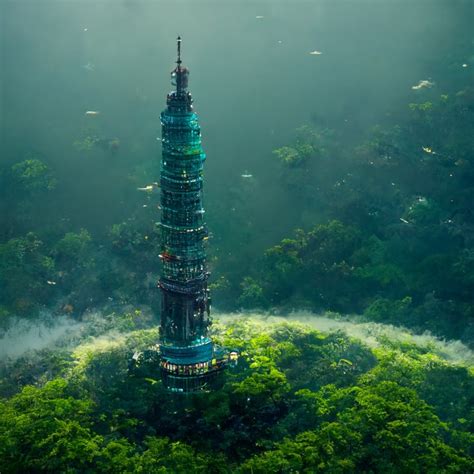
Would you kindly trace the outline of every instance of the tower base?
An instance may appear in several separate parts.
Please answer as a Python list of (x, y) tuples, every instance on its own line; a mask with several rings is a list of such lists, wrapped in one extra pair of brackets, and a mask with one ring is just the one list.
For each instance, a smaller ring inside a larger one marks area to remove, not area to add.
[(219, 348), (214, 347), (212, 354), (210, 359), (199, 362), (183, 358), (179, 359), (167, 357), (156, 345), (155, 348), (142, 352), (134, 354), (129, 363), (129, 370), (136, 376), (148, 378), (160, 378), (164, 387), (171, 392), (184, 394), (189, 393), (206, 392), (219, 387), (220, 376), (227, 366), (236, 366), (238, 357), (238, 351), (229, 351)]
[(216, 370), (205, 374), (193, 376), (188, 375), (186, 376), (181, 376), (173, 375), (162, 369), (161, 378), (165, 387), (172, 392), (181, 393), (189, 393), (194, 392), (209, 391), (215, 386), (220, 370)]
[(206, 391), (211, 389), (214, 385), (219, 373), (225, 368), (229, 361), (229, 353), (221, 349), (214, 347), (209, 339), (202, 344), (194, 346), (180, 347), (176, 347), (164, 345), (160, 345), (161, 353), (160, 367), (161, 369), (161, 378), (165, 387), (174, 392), (187, 392)]

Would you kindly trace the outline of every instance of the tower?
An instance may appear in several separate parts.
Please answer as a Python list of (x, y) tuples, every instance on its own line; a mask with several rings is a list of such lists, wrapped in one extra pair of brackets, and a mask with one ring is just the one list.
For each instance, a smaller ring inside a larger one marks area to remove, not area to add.
[(171, 74), (174, 90), (167, 95), (167, 108), (161, 113), (162, 135), (162, 155), (160, 172), (161, 202), (161, 250), (162, 270), (159, 286), (161, 294), (160, 349), (160, 364), (162, 379), (166, 387), (173, 391), (187, 392), (205, 389), (213, 377), (227, 362), (229, 356), (215, 348), (208, 334), (210, 322), (210, 295), (207, 287), (208, 275), (204, 242), (209, 238), (204, 220), (204, 210), (202, 204), (203, 166), (206, 156), (201, 146), (201, 133), (197, 115), (193, 110), (192, 97), (188, 89), (189, 70), (181, 64), (181, 37), (177, 38), (177, 65)]

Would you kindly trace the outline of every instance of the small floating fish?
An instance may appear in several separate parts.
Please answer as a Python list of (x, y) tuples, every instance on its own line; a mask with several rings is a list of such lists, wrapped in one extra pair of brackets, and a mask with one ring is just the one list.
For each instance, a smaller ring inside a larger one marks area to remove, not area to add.
[(136, 189), (139, 191), (146, 192), (152, 192), (154, 188), (154, 185), (148, 185), (144, 187), (140, 187)]
[(152, 384), (150, 385), (156, 385), (154, 384), (158, 383), (158, 381), (154, 379), (150, 378), (144, 378), (144, 380), (150, 383)]
[(317, 50), (314, 50), (308, 53), (311, 55), (320, 55), (324, 54), (322, 52)]
[(85, 115), (88, 116), (96, 116), (100, 115), (100, 111), (90, 110), (89, 110), (85, 112)]
[(413, 90), (419, 90), (425, 88), (430, 88), (434, 86), (435, 84), (435, 83), (428, 80), (420, 80), (418, 84), (412, 87)]

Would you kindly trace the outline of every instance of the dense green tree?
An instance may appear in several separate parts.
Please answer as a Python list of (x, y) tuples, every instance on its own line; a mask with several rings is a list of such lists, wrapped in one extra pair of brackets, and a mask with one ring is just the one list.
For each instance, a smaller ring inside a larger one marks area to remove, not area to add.
[(35, 157), (27, 159), (12, 166), (11, 171), (13, 178), (22, 188), (23, 192), (27, 192), (33, 194), (44, 191), (49, 191), (55, 188), (57, 184), (57, 179), (52, 174), (49, 168), (45, 163)]
[(55, 264), (54, 260), (48, 256), (43, 242), (33, 233), (29, 233), (24, 237), (12, 239), (0, 245), (0, 285), (2, 289), (0, 296), (0, 302), (16, 313), (30, 314), (39, 305), (51, 301), (54, 284), (49, 284), (54, 280)]
[(384, 382), (379, 385), (347, 389), (330, 393), (330, 398), (336, 398), (336, 411), (332, 414), (333, 421), (324, 421), (316, 431), (304, 432), (291, 439), (278, 443), (275, 451), (268, 451), (245, 462), (242, 467), (242, 472), (400, 472), (468, 472), (473, 463), (462, 453), (444, 443), (444, 439), (447, 428), (432, 412), (428, 405), (417, 397), (415, 391), (400, 387), (395, 383)]
[[(381, 337), (378, 348), (371, 350), (340, 332), (325, 334), (296, 323), (272, 324), (250, 319), (233, 321), (222, 326), (218, 336), (219, 342), (241, 349), (241, 360), (237, 368), (225, 373), (221, 390), (186, 397), (174, 396), (164, 390), (158, 376), (132, 374), (127, 371), (127, 352), (135, 347), (145, 348), (156, 339), (156, 330), (140, 330), (129, 333), (130, 326), (124, 326), (110, 338), (100, 332), (77, 346), (61, 379), (57, 378), (41, 387), (28, 386), (0, 404), (0, 461), (7, 472), (51, 471), (62, 472), (276, 472), (469, 472), (473, 464), (468, 452), (472, 444), (472, 375), (466, 368), (453, 366), (426, 347)], [(32, 360), (24, 362), (24, 371), (30, 372)]]
[(99, 455), (103, 438), (92, 431), (92, 422), (89, 416), (92, 410), (92, 402), (87, 399), (78, 399), (68, 394), (68, 385), (65, 380), (57, 379), (46, 384), (44, 388), (25, 387), (21, 393), (2, 403), (0, 414), (0, 437), (1, 441), (0, 456), (3, 468), (10, 472), (41, 471), (63, 472), (91, 468)]

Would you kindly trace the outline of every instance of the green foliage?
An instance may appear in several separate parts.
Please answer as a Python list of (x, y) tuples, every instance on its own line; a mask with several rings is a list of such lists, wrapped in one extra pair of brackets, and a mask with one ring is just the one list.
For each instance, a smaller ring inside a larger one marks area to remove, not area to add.
[(16, 164), (11, 167), (11, 170), (13, 178), (22, 188), (22, 192), (36, 193), (44, 191), (51, 191), (57, 186), (57, 180), (53, 176), (48, 166), (40, 160), (35, 158), (30, 158)]
[(309, 232), (297, 231), (296, 239), (283, 239), (280, 244), (269, 249), (265, 253), (265, 258), (257, 280), (261, 282), (259, 286), (252, 284), (255, 280), (249, 277), (241, 298), (247, 302), (249, 292), (253, 291), (253, 295), (258, 294), (259, 298), (255, 298), (253, 302), (254, 306), (265, 306), (267, 301), (273, 304), (280, 304), (291, 298), (295, 300), (302, 298), (307, 301), (315, 308), (319, 308), (324, 305), (329, 305), (331, 309), (340, 310), (344, 308), (347, 300), (343, 290), (345, 285), (355, 279), (354, 268), (351, 264), (351, 260), (360, 240), (360, 234), (353, 228), (336, 221), (332, 221), (327, 224), (317, 226)]
[(3, 468), (10, 472), (18, 472), (27, 470), (56, 471), (67, 471), (73, 469), (82, 469), (92, 466), (99, 453), (99, 446), (103, 441), (102, 437), (93, 433), (89, 416), (92, 409), (92, 401), (77, 399), (68, 394), (68, 382), (58, 379), (46, 384), (44, 388), (25, 387), (21, 393), (3, 403), (0, 412), (1, 439), (0, 456)]
[(371, 303), (366, 309), (364, 313), (365, 317), (372, 321), (399, 322), (403, 322), (407, 321), (410, 313), (410, 309), (412, 302), (412, 298), (407, 296), (401, 300), (391, 300), (383, 298), (380, 298)]
[(91, 237), (88, 231), (83, 229), (78, 233), (67, 233), (56, 245), (55, 249), (58, 254), (60, 258), (71, 259), (79, 259), (84, 256), (88, 249), (87, 247), (91, 240)]
[(78, 139), (77, 139), (73, 142), (73, 146), (77, 151), (86, 152), (92, 151), (97, 142), (97, 139), (91, 136), (85, 136), (85, 137)]
[(284, 147), (274, 151), (274, 152), (282, 161), (286, 166), (295, 167), (307, 163), (310, 159), (314, 161), (324, 155), (326, 151), (326, 142), (331, 133), (327, 130), (316, 130), (316, 129), (306, 125), (296, 129), (296, 137), (295, 148)]
[(463, 472), (472, 468), (472, 463), (457, 450), (446, 444), (444, 440), (448, 427), (440, 421), (425, 402), (419, 399), (414, 391), (399, 386), (395, 383), (384, 382), (377, 385), (343, 390), (339, 392), (329, 392), (329, 398), (326, 402), (336, 401), (335, 410), (326, 414), (324, 418), (332, 420), (322, 422), (316, 430), (300, 433), (293, 439), (287, 439), (277, 444), (275, 451), (268, 451), (245, 462), (241, 468), (242, 472), (264, 473), (269, 472), (365, 472), (370, 469), (379, 472)]
[[(381, 322), (402, 323), (418, 329), (429, 329), (440, 335), (468, 339), (474, 328), (474, 291), (470, 260), (473, 238), (471, 208), (473, 167), (472, 158), (463, 151), (473, 146), (474, 129), (464, 121), (459, 125), (462, 116), (471, 110), (472, 91), (470, 87), (453, 97), (444, 95), (434, 101), (410, 105), (414, 113), (405, 124), (388, 127), (376, 126), (365, 142), (355, 147), (355, 156), (341, 156), (344, 173), (324, 180), (318, 178), (324, 171), (318, 167), (285, 174), (281, 183), (292, 184), (288, 189), (300, 209), (316, 206), (313, 196), (318, 195), (317, 207), (327, 210), (328, 220), (308, 231), (296, 230), (296, 238), (286, 239), (264, 251), (262, 262), (242, 282), (239, 303), (246, 307), (269, 308), (276, 305), (288, 308), (297, 307), (344, 312), (357, 312)], [(292, 147), (282, 147), (280, 155), (294, 162), (303, 146), (312, 157), (328, 137), (306, 127), (298, 135)], [(411, 298), (411, 304), (400, 309), (396, 306), (405, 298)], [(445, 140), (441, 143), (437, 130), (446, 130)], [(421, 181), (411, 176), (424, 176)], [(326, 152), (319, 155), (324, 161)], [(310, 160), (317, 167), (318, 160)]]
[(245, 308), (264, 307), (266, 303), (262, 287), (253, 278), (249, 277), (245, 277), (241, 284), (242, 292), (238, 300), (238, 304)]
[(22, 313), (29, 313), (38, 305), (48, 302), (52, 292), (51, 286), (47, 282), (53, 280), (55, 267), (54, 260), (44, 253), (44, 244), (34, 233), (28, 233), (25, 237), (12, 239), (5, 243), (0, 245), (0, 285), (2, 289), (0, 301), (15, 312)]
[[(164, 391), (158, 372), (142, 378), (130, 375), (126, 364), (131, 352), (157, 343), (157, 329), (143, 330), (144, 314), (126, 309), (101, 319), (78, 346), (44, 351), (1, 363), (0, 391), (6, 398), (0, 402), (0, 471), (19, 472), (473, 472), (472, 452), (474, 424), (472, 368), (447, 363), (440, 349), (377, 335), (376, 324), (371, 335), (372, 349), (340, 332), (325, 334), (294, 324), (273, 325), (247, 320), (214, 324), (213, 335), (221, 344), (241, 350), (239, 367), (226, 373), (221, 390), (178, 400)], [(272, 310), (303, 308), (362, 314), (365, 320), (410, 326), (420, 332), (427, 329), (445, 337), (474, 341), (474, 239), (472, 205), (474, 197), (474, 88), (456, 72), (442, 83), (443, 91), (415, 91), (422, 99), (386, 113), (381, 124), (366, 131), (352, 121), (333, 130), (307, 126), (298, 128), (293, 141), (273, 151), (274, 159), (262, 156), (265, 179), (256, 166), (251, 179), (239, 179), (210, 196), (209, 209), (216, 243), (210, 266), (218, 278), (209, 286), (218, 305), (225, 299), (232, 310), (258, 308)], [(153, 196), (123, 194), (158, 178), (144, 140), (137, 139), (129, 148), (140, 156), (132, 172), (128, 161), (116, 156), (112, 167), (97, 159), (71, 163), (75, 180), (107, 189), (114, 210), (121, 201), (124, 207), (104, 240), (105, 224), (77, 231), (86, 221), (60, 192), (75, 193), (67, 175), (60, 179), (37, 153), (0, 170), (1, 215), (4, 219), (0, 244), (0, 322), (3, 330), (13, 313), (32, 318), (42, 306), (79, 315), (92, 307), (154, 302), (160, 237), (147, 211), (154, 207)], [(72, 145), (79, 151), (91, 151), (98, 141), (88, 132)], [(453, 63), (472, 53), (453, 53)], [(122, 189), (117, 178), (131, 172)], [(278, 220), (268, 209), (278, 209)], [(277, 181), (272, 194), (270, 181)]]
[(407, 220), (417, 224), (436, 224), (439, 222), (441, 215), (441, 209), (434, 202), (423, 197), (418, 197), (411, 203), (404, 215), (404, 218)]
[(53, 250), (56, 262), (64, 269), (70, 270), (77, 266), (86, 268), (91, 266), (93, 260), (90, 256), (91, 252), (91, 235), (87, 230), (81, 229), (79, 233), (68, 232), (63, 238), (57, 242)]
[[(324, 334), (297, 323), (273, 324), (249, 318), (234, 320), (222, 326), (217, 336), (219, 343), (230, 343), (242, 351), (238, 369), (226, 371), (221, 390), (185, 397), (174, 396), (163, 389), (159, 377), (133, 377), (126, 370), (131, 348), (144, 348), (156, 339), (156, 330), (114, 333), (84, 340), (73, 352), (73, 363), (64, 374), (40, 387), (25, 386), (21, 392), (0, 403), (0, 461), (7, 472), (51, 471), (66, 472), (208, 473), (251, 472), (387, 472), (468, 472), (474, 467), (468, 453), (473, 440), (471, 432), (474, 421), (471, 401), (474, 377), (466, 368), (451, 365), (425, 347), (383, 340), (375, 351), (341, 333)], [(31, 370), (31, 363), (25, 362), (25, 371)]]
[(234, 390), (236, 394), (240, 394), (248, 398), (252, 397), (265, 399), (269, 398), (273, 403), (277, 403), (289, 389), (289, 385), (286, 380), (284, 373), (277, 369), (272, 361), (268, 357), (262, 356), (255, 356), (250, 365), (250, 369), (252, 369), (252, 373), (242, 381), (236, 384)]
[(305, 162), (306, 156), (301, 154), (300, 154), (298, 150), (291, 147), (285, 146), (274, 150), (273, 152), (285, 166), (295, 167)]
[(111, 248), (114, 253), (127, 261), (127, 267), (137, 270), (143, 274), (145, 271), (156, 271), (156, 263), (160, 250), (160, 234), (158, 228), (151, 222), (147, 222), (143, 224), (135, 222), (132, 218), (122, 223), (113, 225), (110, 231)]
[(142, 244), (144, 239), (140, 232), (135, 229), (133, 225), (129, 222), (125, 222), (118, 224), (114, 224), (111, 229), (110, 233), (112, 240), (112, 244), (117, 250), (122, 251), (132, 251), (133, 248)]
[(205, 455), (196, 453), (192, 448), (181, 442), (171, 442), (165, 438), (148, 438), (146, 441), (147, 450), (143, 453), (139, 459), (139, 466), (135, 472), (142, 473), (164, 473), (171, 472), (180, 474), (195, 473), (207, 473), (211, 467), (215, 467), (216, 461)]
[(426, 112), (432, 110), (433, 106), (434, 105), (430, 102), (426, 102), (422, 103), (410, 103), (408, 108), (412, 111), (417, 112), (417, 111), (422, 112)]

